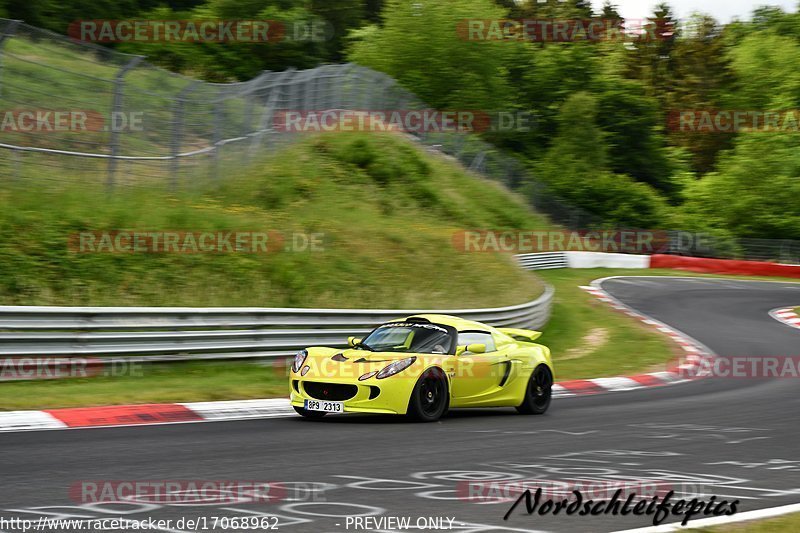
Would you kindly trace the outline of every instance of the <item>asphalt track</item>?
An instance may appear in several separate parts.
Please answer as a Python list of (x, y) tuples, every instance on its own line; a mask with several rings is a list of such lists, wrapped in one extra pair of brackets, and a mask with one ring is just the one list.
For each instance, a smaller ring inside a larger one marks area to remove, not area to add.
[[(800, 389), (797, 379), (764, 380), (719, 378), (638, 391), (559, 399), (544, 417), (523, 417), (510, 410), (455, 411), (438, 424), (416, 425), (392, 417), (338, 416), (317, 422), (296, 418), (125, 428), (0, 434), (1, 516), (36, 518), (47, 512), (88, 518), (124, 515), (127, 519), (278, 515), (282, 532), (349, 532), (345, 516), (364, 514), (403, 517), (455, 517), (455, 531), (610, 531), (650, 526), (652, 516), (527, 516), (520, 507), (507, 521), (502, 520), (511, 503), (480, 504), (463, 500), (463, 480), (538, 478), (568, 482), (577, 478), (611, 482), (626, 479), (656, 480), (679, 491), (695, 486), (707, 497), (740, 501), (739, 512), (800, 502)], [(800, 304), (800, 284), (681, 278), (631, 277), (606, 280), (602, 287), (623, 302), (699, 340), (719, 355), (737, 356), (800, 355), (800, 332), (770, 318), (770, 309)], [(177, 506), (134, 503), (82, 504), (70, 500), (69, 487), (82, 480), (270, 480), (288, 483), (290, 498), (275, 502)], [(361, 531), (389, 531), (375, 526)]]

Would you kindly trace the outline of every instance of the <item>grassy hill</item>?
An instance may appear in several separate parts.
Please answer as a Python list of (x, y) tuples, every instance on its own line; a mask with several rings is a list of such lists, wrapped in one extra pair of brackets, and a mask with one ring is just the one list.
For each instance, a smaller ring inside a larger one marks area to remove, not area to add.
[[(451, 244), (452, 233), (463, 228), (546, 228), (546, 221), (529, 210), (523, 202), (495, 184), (470, 175), (458, 166), (395, 134), (331, 134), (307, 138), (256, 163), (240, 176), (172, 195), (156, 184), (117, 189), (109, 195), (100, 185), (64, 171), (57, 181), (22, 181), (0, 184), (0, 305), (84, 305), (374, 307), (446, 307), (497, 306), (525, 302), (540, 293), (541, 285), (534, 276), (520, 271), (507, 256), (457, 252)], [(77, 253), (68, 249), (69, 236), (78, 232), (117, 230), (176, 231), (273, 231), (324, 234), (322, 251), (280, 251), (263, 254)]]

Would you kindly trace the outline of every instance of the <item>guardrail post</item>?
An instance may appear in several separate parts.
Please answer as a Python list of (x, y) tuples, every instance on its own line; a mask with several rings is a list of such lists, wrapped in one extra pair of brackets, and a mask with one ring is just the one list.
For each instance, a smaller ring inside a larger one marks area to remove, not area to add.
[(111, 152), (111, 156), (108, 167), (107, 188), (109, 192), (113, 190), (114, 184), (117, 158), (119, 154), (120, 132), (114, 125), (116, 119), (122, 111), (124, 90), (124, 76), (133, 68), (143, 60), (143, 56), (135, 56), (117, 72), (114, 82), (114, 89), (112, 107), (112, 112), (108, 123), (111, 127), (110, 148)]
[(172, 125), (170, 179), (170, 189), (174, 192), (177, 188), (177, 179), (179, 168), (179, 156), (182, 140), (184, 121), (184, 109), (187, 95), (195, 89), (199, 84), (198, 80), (190, 83), (181, 90), (177, 96), (173, 104), (173, 118)]
[(4, 61), (3, 50), (6, 43), (16, 32), (17, 27), (21, 21), (17, 20), (11, 20), (3, 29), (2, 35), (0, 33), (0, 96), (2, 96), (3, 89), (2, 80), (2, 71), (4, 67)]

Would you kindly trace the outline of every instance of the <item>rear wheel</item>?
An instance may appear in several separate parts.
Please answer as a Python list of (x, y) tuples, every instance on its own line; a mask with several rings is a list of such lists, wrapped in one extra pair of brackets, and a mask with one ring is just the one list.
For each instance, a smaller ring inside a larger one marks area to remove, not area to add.
[(294, 410), (299, 414), (304, 417), (312, 419), (318, 419), (324, 417), (327, 413), (325, 412), (308, 410), (304, 408), (296, 406), (293, 406)]
[(520, 405), (516, 407), (517, 411), (522, 414), (540, 415), (545, 413), (550, 405), (553, 381), (552, 373), (546, 365), (540, 365), (534, 371), (529, 381), (523, 401)]
[(423, 422), (433, 422), (438, 420), (447, 412), (449, 405), (449, 390), (446, 377), (440, 368), (432, 368), (425, 371), (416, 383), (409, 400), (408, 415), (412, 419)]

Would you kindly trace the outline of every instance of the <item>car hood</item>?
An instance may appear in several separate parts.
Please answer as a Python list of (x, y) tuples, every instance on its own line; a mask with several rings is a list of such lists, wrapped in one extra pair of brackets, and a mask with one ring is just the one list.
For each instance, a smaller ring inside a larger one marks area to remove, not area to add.
[(350, 349), (340, 353), (351, 362), (356, 363), (387, 363), (412, 357), (419, 357), (423, 354), (411, 353), (387, 352), (373, 352), (366, 350), (360, 350)]
[(311, 378), (328, 377), (357, 377), (373, 371), (379, 371), (393, 362), (415, 356), (417, 360), (411, 367), (411, 373), (415, 373), (413, 369), (420, 371), (434, 363), (442, 361), (448, 355), (387, 352), (372, 352), (365, 350), (348, 349), (338, 350), (327, 348), (308, 348), (309, 356), (306, 363), (310, 368), (305, 377)]

